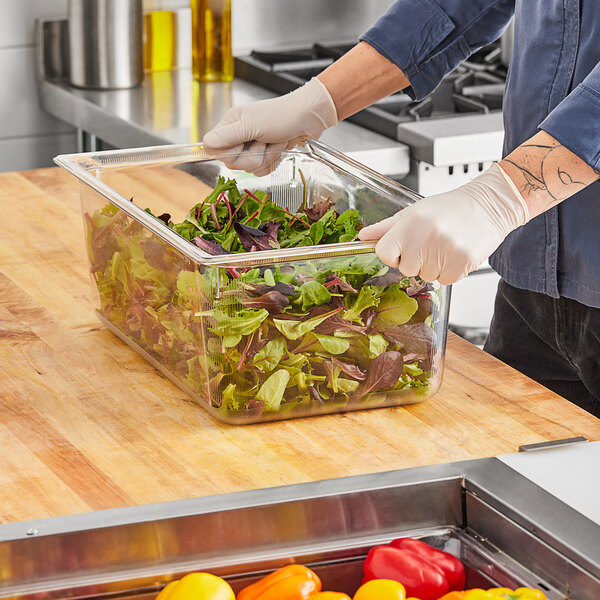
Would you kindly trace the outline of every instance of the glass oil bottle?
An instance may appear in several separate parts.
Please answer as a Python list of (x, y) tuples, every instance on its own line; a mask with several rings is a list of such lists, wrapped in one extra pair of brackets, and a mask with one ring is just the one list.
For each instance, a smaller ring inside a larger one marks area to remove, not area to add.
[(176, 13), (168, 10), (155, 10), (144, 14), (144, 67), (147, 72), (161, 71), (173, 69), (176, 65), (175, 52), (176, 54)]
[(234, 61), (232, 53), (231, 24), (231, 0), (191, 0), (192, 14), (192, 65), (194, 77), (200, 81), (232, 81), (234, 74)]

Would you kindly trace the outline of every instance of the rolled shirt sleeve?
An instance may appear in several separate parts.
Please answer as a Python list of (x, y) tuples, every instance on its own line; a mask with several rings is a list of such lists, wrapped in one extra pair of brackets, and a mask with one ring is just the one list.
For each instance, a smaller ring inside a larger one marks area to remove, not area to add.
[(543, 121), (540, 127), (597, 171), (600, 171), (600, 64), (599, 62), (583, 81), (565, 98), (556, 107)]
[(514, 12), (514, 0), (397, 0), (360, 39), (370, 45), (400, 68), (412, 84), (404, 91), (417, 100), (422, 99), (434, 90), (446, 74), (450, 72), (477, 50), (497, 39), (508, 24)]

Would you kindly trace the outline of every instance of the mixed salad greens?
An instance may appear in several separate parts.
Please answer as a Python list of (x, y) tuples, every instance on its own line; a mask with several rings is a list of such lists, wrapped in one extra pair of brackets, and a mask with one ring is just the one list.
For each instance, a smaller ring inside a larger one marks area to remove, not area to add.
[[(111, 204), (86, 217), (88, 246), (93, 276), (100, 292), (100, 313), (226, 418), (246, 422), (282, 417), (284, 412), (308, 414), (396, 403), (395, 392), (426, 394), (435, 371), (432, 364), (438, 344), (432, 322), (437, 296), (430, 285), (383, 265), (373, 253), (279, 263), (263, 267), (199, 266)], [(296, 214), (272, 202), (266, 192), (239, 190), (235, 180), (220, 178), (213, 192), (189, 211), (182, 223), (174, 223), (167, 213), (155, 218), (212, 256), (355, 240), (362, 225), (358, 211), (350, 208), (338, 214), (329, 199), (307, 207), (306, 196)]]

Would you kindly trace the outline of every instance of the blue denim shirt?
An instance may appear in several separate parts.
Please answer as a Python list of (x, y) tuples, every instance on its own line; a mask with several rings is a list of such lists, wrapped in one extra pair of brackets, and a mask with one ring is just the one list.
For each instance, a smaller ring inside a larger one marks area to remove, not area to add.
[[(405, 91), (414, 98), (421, 99), (430, 93), (445, 75), (479, 48), (497, 39), (515, 13), (515, 42), (504, 100), (505, 155), (536, 133), (538, 129), (543, 129), (594, 168), (600, 171), (600, 0), (398, 0), (361, 38), (401, 68), (411, 82), (411, 88)], [(511, 285), (556, 297), (565, 296), (587, 305), (600, 308), (600, 181), (590, 186), (511, 233), (489, 260), (492, 267)]]

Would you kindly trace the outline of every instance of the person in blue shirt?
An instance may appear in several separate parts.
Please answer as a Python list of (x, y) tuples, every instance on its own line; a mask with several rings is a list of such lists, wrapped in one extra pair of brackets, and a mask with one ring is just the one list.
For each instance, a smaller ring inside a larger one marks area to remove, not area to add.
[(450, 192), (427, 197), (386, 220), (362, 229), (361, 240), (377, 240), (376, 252), (382, 261), (407, 275), (451, 285), (476, 268), (487, 258), (501, 276), (486, 350), (589, 411), (600, 416), (600, 94), (600, 3), (596, 0), (397, 0), (362, 37), (353, 49), (307, 84), (285, 96), (230, 109), (203, 141), (208, 151), (227, 160), (230, 166), (263, 174), (274, 168), (282, 151), (306, 139), (317, 139), (324, 130), (383, 97), (401, 90), (418, 101), (434, 90), (443, 77), (480, 48), (496, 40), (515, 16), (515, 39), (504, 99), (505, 158), (464, 186)]

